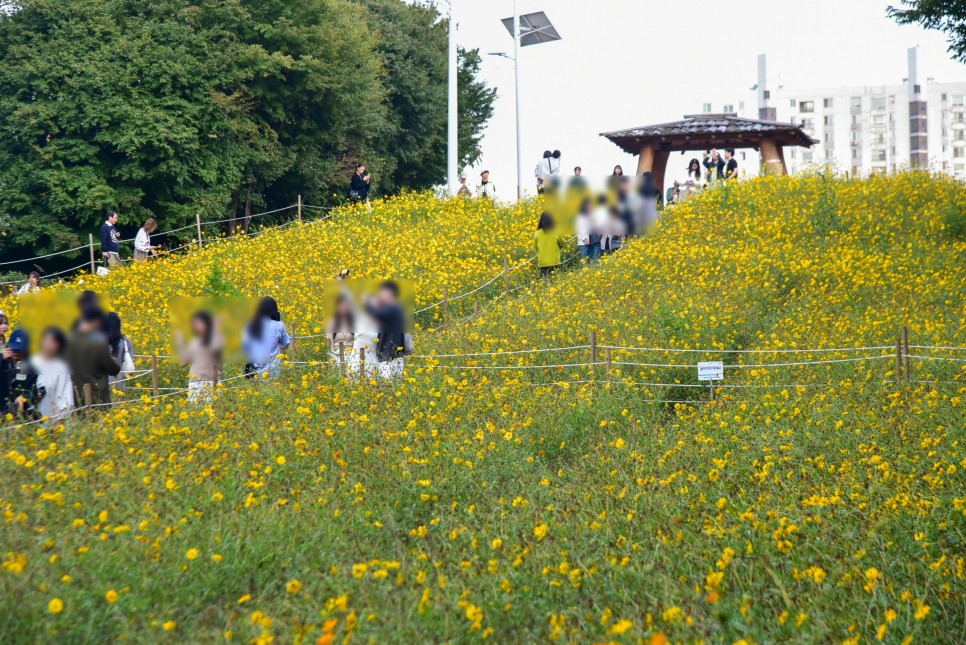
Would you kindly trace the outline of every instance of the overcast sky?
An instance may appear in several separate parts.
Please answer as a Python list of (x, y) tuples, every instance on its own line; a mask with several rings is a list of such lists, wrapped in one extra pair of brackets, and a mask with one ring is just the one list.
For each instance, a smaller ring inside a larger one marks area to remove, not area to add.
[[(906, 49), (919, 44), (921, 74), (942, 81), (966, 81), (966, 66), (950, 61), (943, 34), (897, 25), (885, 16), (888, 0), (732, 0), (516, 0), (520, 14), (544, 10), (562, 36), (562, 41), (521, 48), (522, 151), (525, 189), (533, 190), (533, 169), (544, 149), (561, 149), (567, 174), (577, 164), (588, 174), (609, 174), (617, 162), (633, 173), (637, 162), (598, 133), (682, 118), (685, 113), (700, 112), (702, 103), (736, 99), (757, 82), (757, 54), (768, 54), (769, 74), (791, 89), (851, 85), (879, 85), (900, 83), (907, 73)], [(485, 54), (490, 51), (512, 52), (512, 39), (499, 20), (512, 15), (513, 0), (454, 0), (460, 46), (479, 49), (484, 56), (483, 78), (500, 93), (483, 144), (483, 158), (469, 174), (473, 182), (482, 168), (488, 168), (503, 197), (515, 192), (515, 118), (513, 62)]]

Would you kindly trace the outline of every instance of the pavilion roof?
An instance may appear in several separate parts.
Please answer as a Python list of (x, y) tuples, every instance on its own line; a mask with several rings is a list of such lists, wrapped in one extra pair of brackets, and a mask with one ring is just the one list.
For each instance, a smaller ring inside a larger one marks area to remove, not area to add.
[(791, 145), (809, 147), (818, 142), (810, 137), (800, 126), (794, 124), (745, 118), (732, 114), (707, 114), (686, 115), (682, 120), (605, 133), (601, 134), (630, 154), (639, 155), (643, 145), (650, 143), (658, 150), (680, 151), (730, 147), (739, 148), (758, 147), (762, 138), (771, 138), (779, 145)]

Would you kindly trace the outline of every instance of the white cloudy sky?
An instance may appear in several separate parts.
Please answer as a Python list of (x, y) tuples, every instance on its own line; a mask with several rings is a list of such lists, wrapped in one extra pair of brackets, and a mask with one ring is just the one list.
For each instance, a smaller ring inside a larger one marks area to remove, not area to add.
[[(966, 81), (966, 66), (949, 61), (943, 34), (897, 25), (885, 16), (888, 0), (516, 0), (520, 14), (544, 10), (563, 37), (561, 41), (521, 49), (522, 150), (525, 188), (531, 189), (532, 171), (544, 149), (561, 149), (567, 171), (580, 164), (587, 174), (609, 174), (616, 162), (633, 171), (636, 162), (598, 133), (676, 119), (687, 113), (699, 112), (703, 102), (733, 99), (757, 82), (757, 54), (768, 54), (770, 78), (780, 73), (780, 82), (791, 88), (897, 84), (906, 76), (906, 49), (919, 44), (921, 72), (940, 81)], [(515, 191), (515, 117), (512, 61), (484, 55), (493, 51), (512, 52), (512, 40), (499, 19), (512, 15), (513, 0), (453, 0), (460, 44), (484, 53), (483, 76), (500, 94), (485, 137), (481, 163), (470, 171), (471, 182), (482, 167), (490, 169), (502, 195)]]

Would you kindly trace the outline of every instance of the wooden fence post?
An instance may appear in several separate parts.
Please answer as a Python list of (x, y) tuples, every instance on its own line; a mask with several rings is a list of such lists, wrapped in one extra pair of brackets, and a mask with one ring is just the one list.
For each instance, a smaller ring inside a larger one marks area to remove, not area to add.
[(444, 323), (449, 322), (449, 317), (448, 313), (449, 309), (448, 292), (448, 287), (444, 285), (443, 290), (443, 317)]
[(201, 249), (203, 244), (202, 239), (201, 222), (200, 217), (200, 213), (196, 213), (196, 217), (197, 235), (198, 248)]
[(510, 290), (509, 262), (508, 256), (504, 256), (503, 263), (503, 268), (505, 287), (505, 294), (509, 296)]
[(95, 262), (95, 256), (93, 236), (94, 235), (90, 234), (89, 235), (90, 260), (91, 272), (92, 276), (96, 273)]
[(302, 218), (302, 198), (301, 194), (298, 195), (297, 208), (297, 217), (299, 222), (301, 222)]
[(611, 370), (611, 361), (612, 363), (611, 348), (609, 347), (605, 349), (606, 373), (609, 378)]
[(153, 396), (158, 396), (159, 392), (159, 383), (158, 362), (158, 358), (155, 353), (152, 357), (152, 388)]
[(344, 378), (346, 374), (345, 352), (344, 343), (340, 342), (339, 345), (339, 359), (341, 376)]
[(903, 356), (902, 360), (904, 376), (907, 381), (910, 377), (909, 344), (908, 341), (908, 326), (903, 326), (901, 330), (901, 336)]
[(479, 316), (480, 309), (479, 306), (479, 302), (474, 302), (474, 318)]
[(597, 351), (597, 329), (592, 329), (590, 333), (590, 357), (592, 375), (596, 373)]
[(83, 388), (84, 394), (84, 400), (85, 408), (90, 408), (92, 405), (92, 385), (89, 383), (85, 383)]
[(365, 371), (365, 347), (361, 347), (359, 351), (360, 353), (360, 374), (362, 378), (362, 382), (365, 383), (367, 379)]
[(902, 362), (902, 347), (901, 336), (898, 336), (896, 343), (896, 379), (897, 383), (901, 380), (903, 375)]

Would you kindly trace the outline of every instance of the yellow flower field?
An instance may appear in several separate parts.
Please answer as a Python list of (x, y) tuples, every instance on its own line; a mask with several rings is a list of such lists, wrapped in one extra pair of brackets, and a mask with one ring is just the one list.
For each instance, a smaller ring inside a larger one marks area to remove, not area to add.
[[(256, 642), (618, 642), (963, 642), (966, 622), (965, 352), (966, 342), (966, 189), (951, 180), (912, 173), (858, 181), (804, 177), (745, 181), (666, 211), (656, 232), (592, 267), (576, 267), (544, 281), (523, 268), (514, 272), (509, 295), (501, 279), (453, 307), (453, 319), (481, 306), (480, 316), (439, 328), (436, 309), (427, 313), (404, 379), (393, 384), (348, 382), (321, 364), (291, 364), (279, 380), (224, 389), (210, 406), (191, 407), (179, 396), (132, 402), (59, 427), (9, 429), (0, 439), (3, 527), (0, 543), (0, 632), (15, 641)], [(245, 294), (274, 294), (299, 334), (316, 332), (322, 281), (344, 265), (369, 277), (411, 277), (420, 307), (471, 289), (498, 274), (505, 253), (519, 261), (530, 252), (537, 203), (516, 212), (413, 195), (377, 206), (370, 222), (362, 212), (243, 241), (226, 242), (183, 258), (126, 270), (95, 284), (109, 290), (132, 335), (163, 343), (167, 297), (201, 292), (216, 257), (226, 279)], [(724, 360), (725, 379), (713, 393), (696, 379), (695, 362)], [(903, 325), (908, 326), (912, 357), (910, 378), (897, 378), (894, 345)], [(296, 348), (294, 360), (319, 360), (325, 348), (311, 341)], [(169, 382), (184, 378), (174, 368), (165, 368)]]

